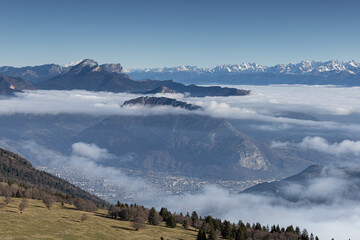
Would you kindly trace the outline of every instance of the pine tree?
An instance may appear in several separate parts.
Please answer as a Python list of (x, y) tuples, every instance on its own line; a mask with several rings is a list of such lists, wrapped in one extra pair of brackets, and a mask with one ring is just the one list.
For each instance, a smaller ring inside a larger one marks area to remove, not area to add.
[(193, 211), (192, 215), (191, 216), (192, 222), (192, 226), (195, 227), (195, 225), (199, 218), (198, 217), (198, 213), (197, 215), (196, 211)]
[(245, 236), (244, 232), (240, 226), (236, 233), (235, 240), (245, 240)]
[(222, 227), (221, 232), (222, 235), (224, 239), (230, 239), (231, 237), (231, 227), (230, 222), (225, 220)]
[(155, 225), (155, 219), (156, 211), (154, 207), (152, 207), (149, 213), (148, 220), (148, 221), (151, 225)]
[(289, 232), (294, 233), (294, 229), (292, 225), (291, 225), (286, 228), (286, 232)]
[(172, 214), (170, 213), (169, 212), (166, 220), (166, 226), (171, 228), (175, 228), (176, 226), (176, 221)]
[(206, 234), (203, 227), (201, 227), (198, 232), (198, 234), (196, 240), (206, 240)]
[(302, 232), (301, 236), (301, 240), (309, 240), (309, 236), (307, 231), (305, 228)]
[(210, 233), (208, 237), (208, 240), (216, 240), (215, 231), (213, 227), (211, 227)]

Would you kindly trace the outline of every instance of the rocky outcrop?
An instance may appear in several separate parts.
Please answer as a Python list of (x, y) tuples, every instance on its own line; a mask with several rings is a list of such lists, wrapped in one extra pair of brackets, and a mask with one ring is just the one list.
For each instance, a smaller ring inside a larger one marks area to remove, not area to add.
[(125, 103), (121, 106), (135, 105), (152, 106), (166, 106), (177, 107), (182, 108), (188, 110), (198, 110), (203, 108), (201, 107), (196, 105), (185, 103), (187, 102), (178, 101), (175, 99), (168, 98), (164, 97), (153, 97), (143, 96), (138, 98), (129, 100), (124, 102)]

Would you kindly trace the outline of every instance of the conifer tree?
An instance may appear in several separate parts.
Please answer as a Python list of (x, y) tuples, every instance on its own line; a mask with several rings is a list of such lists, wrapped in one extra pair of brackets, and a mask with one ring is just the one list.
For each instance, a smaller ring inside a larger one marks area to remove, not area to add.
[(152, 207), (149, 213), (148, 217), (148, 221), (151, 225), (155, 225), (155, 219), (156, 211), (154, 207)]
[(195, 227), (195, 225), (199, 218), (198, 217), (198, 213), (197, 215), (196, 211), (193, 211), (192, 215), (191, 216), (192, 222), (192, 226)]
[(205, 231), (203, 227), (201, 227), (198, 232), (198, 234), (196, 240), (206, 240), (206, 235)]
[(245, 240), (245, 236), (244, 232), (240, 226), (236, 233), (235, 240)]
[(176, 221), (172, 214), (168, 212), (167, 218), (166, 221), (166, 226), (171, 228), (175, 228), (176, 226)]
[(221, 232), (222, 235), (224, 239), (230, 239), (231, 237), (231, 226), (229, 221), (225, 220), (222, 227)]
[(216, 240), (215, 231), (213, 227), (212, 226), (209, 234), (208, 239), (209, 240)]

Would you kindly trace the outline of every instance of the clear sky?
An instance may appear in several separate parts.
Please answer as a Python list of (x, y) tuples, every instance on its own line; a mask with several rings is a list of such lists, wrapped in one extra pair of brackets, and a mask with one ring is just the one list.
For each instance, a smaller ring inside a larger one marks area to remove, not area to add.
[(360, 60), (360, 1), (332, 0), (249, 0), (245, 1), (237, 0), (117, 0), (87, 1), (48, 0), (44, 1), (36, 0), (0, 0), (0, 66), (6, 65), (19, 66), (53, 63), (64, 64), (84, 58), (92, 58), (100, 63), (120, 63), (126, 68), (171, 66), (182, 65), (213, 66), (221, 64), (235, 64), (245, 62), (254, 62), (267, 65), (282, 63), (297, 62), (301, 60), (327, 60), (331, 59), (348, 60)]

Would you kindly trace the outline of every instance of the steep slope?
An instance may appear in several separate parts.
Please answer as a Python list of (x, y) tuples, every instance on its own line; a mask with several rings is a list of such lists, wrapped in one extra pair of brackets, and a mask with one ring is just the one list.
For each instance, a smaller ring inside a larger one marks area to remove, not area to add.
[(84, 199), (88, 199), (92, 201), (97, 204), (102, 204), (106, 202), (99, 198), (94, 196), (87, 192), (71, 184), (64, 180), (54, 176), (46, 172), (35, 169), (29, 161), (19, 155), (6, 150), (0, 148), (0, 179), (3, 181), (11, 181), (15, 183), (33, 187), (43, 190), (55, 193), (61, 193), (65, 195), (73, 195), (76, 197)]
[(21, 78), (15, 77), (10, 77), (0, 74), (0, 95), (12, 95), (16, 92), (18, 92), (22, 90), (33, 90), (34, 88), (30, 83)]
[(254, 142), (248, 137), (234, 128), (228, 121), (194, 114), (137, 116), (114, 116), (106, 119), (100, 123), (81, 132), (74, 141), (79, 141), (96, 144), (119, 156), (132, 156), (132, 161), (128, 162), (114, 161), (103, 163), (113, 166), (125, 166), (139, 169), (171, 172), (200, 177), (212, 177), (230, 179), (241, 179), (254, 178), (258, 175), (265, 176), (271, 176), (268, 162)]

